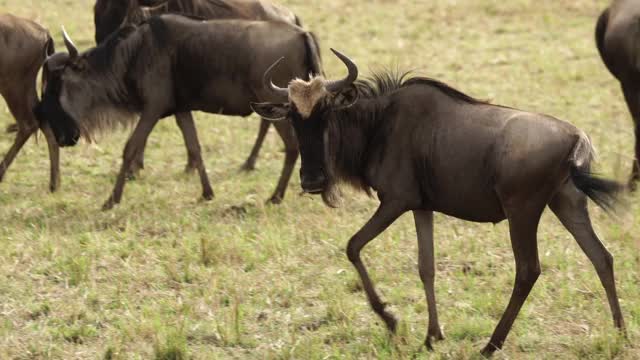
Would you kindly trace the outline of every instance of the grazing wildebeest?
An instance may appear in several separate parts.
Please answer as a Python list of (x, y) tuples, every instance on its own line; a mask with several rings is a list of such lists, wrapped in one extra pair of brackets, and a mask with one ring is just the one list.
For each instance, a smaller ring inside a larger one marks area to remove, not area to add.
[(53, 193), (59, 186), (59, 149), (51, 130), (47, 125), (40, 127), (32, 111), (38, 101), (37, 88), (37, 75), (46, 56), (54, 52), (54, 44), (47, 30), (33, 21), (21, 18), (8, 14), (0, 14), (0, 47), (2, 51), (0, 55), (0, 91), (16, 121), (15, 125), (10, 126), (8, 130), (17, 132), (14, 143), (0, 164), (0, 182), (1, 182), (9, 166), (28, 139), (40, 129), (43, 131), (48, 145), (50, 160), (50, 179), (49, 188)]
[(426, 345), (443, 337), (438, 323), (434, 290), (433, 211), (475, 222), (498, 222), (508, 219), (516, 266), (515, 286), (509, 303), (488, 344), (481, 352), (487, 356), (500, 349), (519, 311), (540, 273), (536, 233), (541, 215), (547, 204), (576, 240), (593, 264), (606, 291), (615, 326), (622, 330), (624, 325), (616, 292), (612, 257), (594, 233), (587, 209), (587, 196), (605, 208), (612, 207), (619, 184), (594, 177), (589, 172), (593, 149), (587, 134), (569, 124), (551, 117), (494, 105), (474, 99), (436, 80), (416, 77), (405, 80), (403, 76), (380, 74), (367, 81), (356, 81), (358, 72), (356, 65), (344, 55), (334, 51), (350, 71), (344, 80), (326, 81), (320, 76), (307, 81), (294, 79), (285, 90), (270, 83), (270, 71), (277, 71), (277, 62), (264, 73), (265, 86), (273, 86), (274, 96), (289, 100), (282, 103), (252, 104), (253, 110), (269, 120), (291, 119), (300, 147), (302, 162), (300, 175), (303, 191), (310, 193), (321, 193), (327, 205), (333, 205), (335, 184), (346, 182), (366, 191), (376, 191), (381, 204), (371, 219), (349, 240), (346, 254), (358, 271), (371, 306), (393, 332), (396, 327), (396, 319), (386, 311), (360, 258), (360, 250), (405, 212), (413, 211), (418, 236), (419, 272), (425, 288), (429, 317)]
[[(100, 44), (110, 34), (121, 26), (129, 24), (135, 25), (140, 23), (152, 16), (167, 13), (172, 13), (194, 15), (210, 20), (219, 19), (237, 19), (275, 21), (281, 21), (300, 26), (302, 26), (297, 16), (287, 8), (267, 1), (257, 0), (167, 0), (140, 2), (136, 0), (97, 0), (94, 9), (95, 35), (96, 43)], [(261, 147), (271, 123), (261, 118), (258, 135), (249, 156), (241, 168), (245, 170), (253, 170)], [(144, 166), (143, 156), (144, 147), (133, 164), (132, 174)], [(176, 116), (176, 121), (180, 129), (195, 125), (185, 124), (191, 117)], [(195, 169), (195, 159), (188, 158), (186, 172)], [(183, 131), (184, 142), (189, 140)]]
[(633, 119), (635, 131), (635, 148), (632, 172), (629, 181), (629, 188), (634, 190), (637, 182), (640, 178), (640, 166), (638, 162), (640, 158), (640, 27), (640, 2), (633, 0), (614, 0), (609, 8), (604, 10), (598, 19), (595, 34), (597, 47), (600, 55), (608, 70), (620, 83), (626, 103)]
[[(305, 77), (322, 72), (317, 50), (311, 34), (298, 27), (282, 22), (231, 20), (202, 21), (176, 15), (161, 15), (150, 19), (138, 27), (130, 26), (121, 28), (102, 44), (81, 54), (65, 34), (65, 43), (69, 53), (56, 53), (45, 62), (44, 70), (49, 79), (42, 101), (36, 109), (36, 115), (51, 126), (60, 146), (74, 145), (80, 136), (91, 139), (94, 131), (113, 126), (117, 122), (129, 123), (132, 117), (127, 115), (141, 113), (140, 119), (124, 149), (123, 163), (112, 194), (103, 208), (108, 209), (120, 202), (127, 170), (143, 147), (149, 134), (159, 119), (177, 113), (189, 118), (188, 124), (194, 124), (189, 112), (194, 110), (240, 116), (251, 115), (250, 101), (273, 99), (269, 90), (262, 87), (262, 73), (281, 53), (290, 56), (287, 66), (276, 74), (276, 81), (285, 84), (294, 77)], [(298, 156), (297, 142), (289, 123), (276, 124), (277, 130), (287, 146), (283, 170), (272, 199), (282, 199)], [(189, 154), (196, 161), (205, 199), (211, 199), (213, 194), (201, 156), (195, 126), (185, 127)]]

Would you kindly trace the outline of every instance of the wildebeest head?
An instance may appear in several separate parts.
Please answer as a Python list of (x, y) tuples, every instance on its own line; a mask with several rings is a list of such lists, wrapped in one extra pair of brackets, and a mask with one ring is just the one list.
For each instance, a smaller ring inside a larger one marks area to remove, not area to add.
[(56, 53), (48, 57), (45, 61), (43, 67), (44, 90), (41, 101), (34, 110), (36, 116), (39, 121), (48, 123), (53, 131), (59, 146), (74, 146), (81, 135), (91, 138), (90, 133), (86, 128), (88, 119), (94, 119), (101, 111), (105, 113), (100, 99), (104, 97), (104, 77), (95, 76), (95, 71), (89, 64), (86, 53), (80, 54), (68, 35), (63, 29), (64, 40), (68, 53)]
[(263, 78), (264, 86), (270, 89), (280, 97), (288, 97), (288, 103), (252, 103), (253, 110), (265, 119), (274, 120), (290, 119), (298, 139), (302, 162), (300, 173), (301, 185), (305, 192), (324, 195), (332, 183), (332, 172), (328, 163), (327, 134), (329, 124), (336, 110), (348, 107), (354, 104), (358, 98), (358, 92), (353, 83), (357, 78), (358, 74), (357, 66), (346, 56), (333, 49), (334, 54), (348, 67), (348, 74), (344, 79), (335, 81), (328, 81), (320, 76), (312, 78), (308, 81), (297, 79), (291, 81), (286, 89), (279, 88), (272, 83), (270, 73), (279, 64), (282, 59), (273, 64), (265, 73)]

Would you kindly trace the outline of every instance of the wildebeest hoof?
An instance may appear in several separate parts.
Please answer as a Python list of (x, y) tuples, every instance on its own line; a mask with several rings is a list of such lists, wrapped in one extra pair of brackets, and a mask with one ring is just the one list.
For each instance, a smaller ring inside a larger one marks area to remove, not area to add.
[(394, 316), (386, 312), (382, 314), (382, 317), (389, 331), (393, 334), (395, 334), (397, 329), (397, 321)]
[(488, 343), (482, 350), (480, 353), (483, 357), (488, 358), (490, 358), (496, 350), (500, 350), (497, 347), (490, 343)]
[(247, 161), (241, 166), (240, 170), (244, 172), (249, 172), (255, 170), (255, 164), (256, 163)]
[(204, 193), (203, 191), (202, 198), (203, 200), (208, 201), (212, 200), (214, 198), (214, 194), (213, 191), (205, 191)]
[(280, 195), (273, 195), (267, 202), (267, 204), (270, 204), (277, 205), (281, 204), (283, 199), (282, 198)]
[(435, 342), (440, 341), (444, 339), (444, 337), (441, 332), (439, 328), (438, 330), (428, 334), (425, 340), (425, 344), (426, 348), (430, 351), (434, 350), (433, 349), (432, 343)]
[(58, 190), (59, 186), (57, 183), (51, 183), (49, 187), (49, 191), (52, 193), (54, 193)]
[(104, 203), (102, 207), (102, 211), (107, 211), (112, 209), (112, 208), (118, 203), (114, 201), (113, 197), (109, 197), (109, 199)]

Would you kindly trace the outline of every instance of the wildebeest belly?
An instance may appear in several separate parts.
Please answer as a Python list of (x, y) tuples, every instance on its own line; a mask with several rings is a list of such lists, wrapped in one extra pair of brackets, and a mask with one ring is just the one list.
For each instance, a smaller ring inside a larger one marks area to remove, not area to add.
[(462, 171), (455, 174), (450, 174), (445, 180), (442, 176), (437, 179), (438, 183), (434, 188), (429, 200), (433, 210), (468, 221), (497, 223), (505, 219), (505, 216), (502, 205), (492, 183), (494, 179), (483, 175), (479, 175), (479, 171)]
[(426, 196), (434, 210), (469, 221), (484, 222), (501, 222), (505, 217), (501, 202), (495, 190), (495, 145), (501, 131), (502, 124), (495, 120), (500, 111), (499, 109), (474, 109), (473, 116), (463, 113), (434, 122), (428, 131), (415, 131), (424, 135), (419, 138), (415, 135), (416, 147), (423, 149), (423, 166), (422, 173), (424, 177), (422, 188), (426, 190)]
[(183, 85), (178, 92), (178, 107), (184, 110), (196, 110), (211, 113), (217, 113), (226, 115), (241, 116), (249, 116), (252, 112), (249, 103), (254, 100), (252, 94), (243, 82), (237, 80), (225, 78), (219, 78), (207, 79), (203, 78)]

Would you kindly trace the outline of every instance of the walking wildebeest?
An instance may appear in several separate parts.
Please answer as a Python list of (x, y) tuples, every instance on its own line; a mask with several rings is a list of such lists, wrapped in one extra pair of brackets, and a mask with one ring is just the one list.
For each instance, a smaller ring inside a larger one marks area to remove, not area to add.
[(300, 175), (303, 191), (321, 195), (328, 205), (333, 205), (333, 192), (337, 183), (346, 182), (366, 191), (375, 190), (381, 203), (372, 218), (349, 240), (346, 254), (358, 271), (371, 306), (393, 333), (396, 327), (396, 319), (386, 311), (360, 258), (360, 250), (405, 212), (413, 211), (418, 236), (419, 272), (425, 288), (429, 317), (426, 345), (443, 337), (438, 323), (434, 290), (433, 211), (470, 221), (495, 223), (508, 219), (516, 266), (515, 286), (509, 303), (488, 344), (481, 352), (487, 356), (500, 349), (519, 311), (540, 273), (536, 233), (541, 215), (547, 204), (573, 236), (594, 265), (607, 294), (615, 326), (622, 330), (624, 325), (615, 286), (612, 257), (594, 233), (587, 209), (587, 196), (605, 208), (612, 206), (619, 184), (594, 177), (589, 172), (594, 150), (587, 135), (570, 124), (551, 117), (494, 105), (474, 99), (436, 80), (416, 77), (405, 80), (403, 76), (380, 74), (367, 81), (356, 81), (359, 69), (347, 56), (334, 52), (347, 66), (349, 73), (345, 80), (325, 81), (320, 75), (308, 81), (294, 79), (285, 90), (270, 83), (270, 71), (277, 71), (277, 62), (266, 71), (264, 81), (284, 103), (252, 103), (253, 110), (269, 120), (291, 119), (300, 147), (302, 162)]
[(604, 10), (598, 19), (595, 32), (596, 42), (599, 53), (608, 70), (620, 83), (626, 102), (634, 123), (635, 132), (635, 149), (632, 171), (629, 181), (629, 188), (634, 190), (637, 182), (640, 178), (640, 166), (638, 162), (640, 158), (640, 49), (638, 41), (640, 34), (640, 2), (633, 0), (614, 0), (609, 8)]
[[(223, 19), (237, 19), (275, 21), (283, 21), (294, 25), (301, 26), (299, 19), (293, 12), (283, 6), (260, 0), (172, 0), (150, 1), (143, 3), (136, 0), (97, 0), (94, 9), (95, 35), (96, 43), (100, 44), (110, 34), (121, 26), (130, 24), (135, 25), (140, 23), (152, 16), (167, 13), (185, 14), (198, 16), (208, 20)], [(258, 135), (249, 156), (241, 168), (245, 170), (253, 170), (260, 150), (270, 125), (269, 121), (261, 119)], [(144, 167), (144, 147), (134, 162), (131, 170), (132, 174)], [(191, 118), (182, 116), (176, 116), (176, 121), (180, 129), (195, 126), (190, 124), (184, 124)], [(188, 158), (186, 172), (195, 169), (195, 159)], [(185, 143), (188, 139), (183, 131)]]
[(47, 30), (33, 21), (21, 18), (8, 14), (0, 14), (0, 47), (2, 51), (0, 58), (0, 91), (16, 121), (15, 125), (9, 127), (9, 131), (16, 130), (16, 136), (12, 146), (0, 164), (0, 182), (16, 156), (28, 139), (40, 129), (43, 131), (48, 145), (50, 160), (50, 179), (49, 188), (53, 193), (59, 186), (59, 150), (51, 129), (45, 125), (41, 127), (33, 113), (33, 108), (38, 103), (37, 86), (37, 75), (46, 56), (54, 52), (54, 44)]
[[(286, 67), (276, 74), (276, 81), (283, 84), (296, 77), (305, 77), (322, 72), (317, 50), (311, 34), (296, 26), (281, 22), (234, 20), (201, 21), (177, 15), (162, 15), (150, 19), (138, 27), (128, 26), (120, 29), (99, 46), (80, 54), (66, 34), (64, 39), (69, 53), (56, 53), (45, 62), (44, 70), (48, 75), (49, 80), (41, 102), (36, 109), (37, 118), (50, 124), (60, 146), (73, 146), (81, 135), (90, 139), (95, 131), (113, 126), (116, 122), (131, 123), (131, 114), (140, 113), (141, 117), (124, 149), (123, 163), (112, 194), (103, 207), (107, 209), (120, 202), (127, 170), (143, 147), (149, 134), (159, 119), (176, 113), (189, 118), (188, 124), (194, 124), (189, 112), (194, 110), (240, 116), (251, 115), (250, 101), (272, 100), (270, 92), (262, 87), (262, 74), (269, 64), (283, 54), (287, 54), (289, 60)], [(285, 141), (286, 153), (283, 170), (272, 199), (279, 199), (283, 197), (298, 155), (298, 146), (290, 124), (276, 124), (276, 129)], [(213, 194), (201, 156), (195, 126), (185, 127), (189, 155), (196, 160), (205, 199), (211, 199)]]

